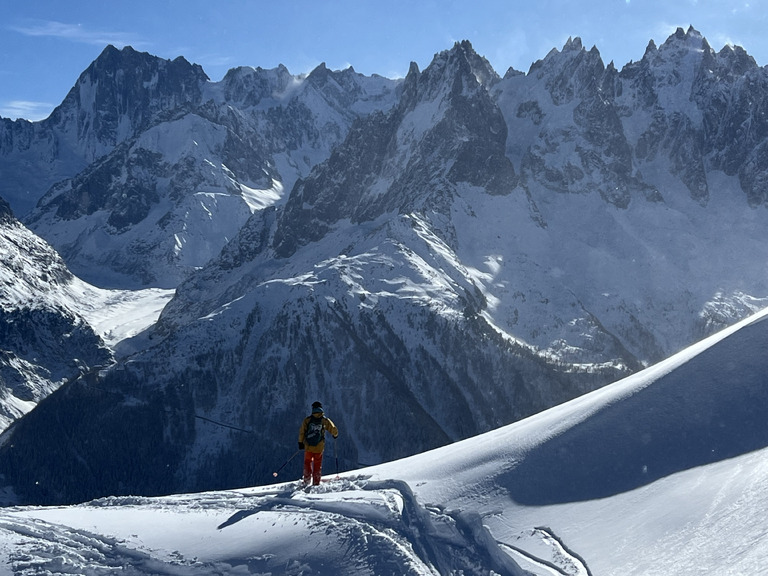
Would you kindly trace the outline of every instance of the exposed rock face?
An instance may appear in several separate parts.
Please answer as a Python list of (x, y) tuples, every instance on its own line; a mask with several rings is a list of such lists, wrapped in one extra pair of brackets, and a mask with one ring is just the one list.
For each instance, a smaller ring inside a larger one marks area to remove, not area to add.
[(438, 57), (423, 74), (413, 67), (405, 81), (401, 101), (388, 115), (375, 114), (358, 122), (352, 129), (345, 142), (333, 151), (330, 158), (309, 177), (298, 183), (285, 208), (286, 215), (276, 233), (278, 256), (287, 257), (300, 245), (319, 240), (340, 220), (349, 219), (353, 222), (372, 221), (386, 213), (426, 209), (439, 211), (448, 221), (455, 188), (458, 182), (480, 187), (492, 194), (509, 194), (517, 184), (514, 169), (504, 153), (507, 134), (503, 116), (490, 97), (489, 90), (498, 78), (486, 61), (476, 54), (467, 41)]
[(4, 430), (15, 420), (32, 409), (40, 401), (68, 380), (77, 378), (82, 372), (92, 367), (109, 363), (112, 358), (110, 351), (78, 312), (76, 299), (67, 295), (74, 278), (54, 250), (15, 220), (7, 203), (0, 200), (0, 431)]
[(61, 105), (56, 108), (49, 118), (37, 123), (0, 119), (0, 195), (10, 202), (18, 216), (23, 218), (50, 187), (59, 181), (73, 176), (126, 140), (134, 137), (179, 109), (200, 101), (201, 90), (208, 78), (199, 66), (190, 64), (181, 57), (169, 62), (126, 47), (121, 51), (109, 45), (102, 53), (82, 74)]

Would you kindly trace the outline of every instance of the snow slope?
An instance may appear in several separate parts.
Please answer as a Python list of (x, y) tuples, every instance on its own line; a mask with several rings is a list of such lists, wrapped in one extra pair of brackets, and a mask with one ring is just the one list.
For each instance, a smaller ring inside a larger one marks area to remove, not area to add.
[[(768, 339), (768, 309), (640, 373), (510, 426), (408, 459), (335, 476), (332, 452), (326, 455), (327, 482), (307, 494), (291, 484), (155, 498), (113, 497), (71, 507), (3, 509), (0, 513), (0, 574), (192, 574), (440, 574), (643, 575), (760, 574), (768, 558), (768, 525), (763, 521), (768, 504), (768, 426), (760, 408), (768, 400), (766, 346)], [(290, 478), (299, 472), (296, 460), (283, 473)], [(276, 455), (275, 468), (289, 455)]]
[(174, 294), (174, 290), (155, 288), (135, 290), (101, 289), (85, 282), (74, 276), (71, 282), (64, 288), (62, 301), (71, 302), (108, 347), (114, 351), (117, 345), (127, 339), (135, 336), (156, 322), (163, 308)]
[(162, 308), (172, 295), (172, 290), (149, 289), (141, 291), (107, 290), (98, 288), (84, 282), (72, 274), (49, 244), (26, 228), (0, 205), (0, 431), (25, 414), (65, 382), (97, 366), (105, 366), (114, 362), (114, 348), (121, 341), (137, 334), (156, 321)]

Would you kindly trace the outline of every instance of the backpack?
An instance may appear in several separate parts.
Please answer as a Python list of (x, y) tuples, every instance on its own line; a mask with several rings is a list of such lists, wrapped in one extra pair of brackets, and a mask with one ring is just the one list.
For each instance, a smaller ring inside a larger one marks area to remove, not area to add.
[(304, 438), (304, 443), (309, 446), (318, 446), (324, 439), (324, 422), (325, 418), (318, 418), (310, 417), (307, 424), (306, 432)]

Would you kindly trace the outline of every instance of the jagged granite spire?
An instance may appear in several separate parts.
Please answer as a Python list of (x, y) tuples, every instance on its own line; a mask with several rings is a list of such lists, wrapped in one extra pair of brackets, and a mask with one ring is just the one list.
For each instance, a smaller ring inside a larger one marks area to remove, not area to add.
[[(506, 128), (502, 115), (490, 96), (489, 89), (500, 80), (487, 61), (476, 54), (469, 42), (456, 42), (452, 49), (436, 55), (431, 64), (422, 72), (413, 63), (404, 83), (399, 104), (388, 115), (374, 114), (355, 124), (344, 143), (335, 150), (327, 162), (317, 168), (310, 177), (298, 183), (287, 203), (275, 236), (276, 252), (282, 256), (290, 256), (299, 246), (323, 237), (338, 220), (350, 219), (354, 222), (371, 220), (388, 211), (407, 212), (431, 207), (440, 210), (453, 185), (458, 182), (467, 182), (498, 194), (509, 193), (516, 183), (514, 169), (504, 153)], [(427, 123), (422, 120), (427, 113), (432, 117)], [(438, 157), (440, 165), (431, 164)]]

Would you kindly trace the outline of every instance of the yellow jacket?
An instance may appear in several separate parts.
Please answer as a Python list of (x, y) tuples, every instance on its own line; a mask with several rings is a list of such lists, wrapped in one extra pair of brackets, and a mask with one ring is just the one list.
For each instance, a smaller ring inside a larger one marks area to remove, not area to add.
[[(334, 423), (328, 418), (321, 414), (324, 430), (328, 430), (335, 439), (338, 435), (338, 430)], [(310, 415), (304, 419), (300, 428), (298, 440), (300, 443), (304, 443), (304, 441), (308, 426), (310, 422), (315, 416)], [(316, 453), (323, 453), (325, 442), (323, 438), (318, 445), (312, 446), (305, 444), (305, 451)]]

